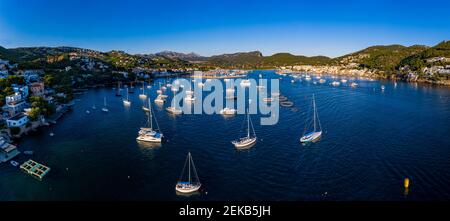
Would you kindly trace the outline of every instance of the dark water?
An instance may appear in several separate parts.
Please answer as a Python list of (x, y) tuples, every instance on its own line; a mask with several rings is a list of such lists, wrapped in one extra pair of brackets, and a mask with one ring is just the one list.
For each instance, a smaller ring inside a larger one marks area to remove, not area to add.
[[(359, 81), (359, 87), (354, 89), (347, 86), (334, 87), (304, 82), (290, 83), (291, 77), (284, 77), (280, 83), (281, 93), (295, 103), (295, 108), (281, 108), (279, 124), (271, 126), (254, 125), (259, 140), (254, 147), (245, 151), (236, 151), (229, 141), (239, 136), (244, 116), (225, 118), (219, 115), (183, 115), (175, 118), (168, 115), (163, 108), (154, 106), (159, 125), (166, 138), (161, 147), (155, 147), (138, 145), (135, 139), (139, 128), (145, 120), (137, 87), (131, 96), (132, 106), (128, 109), (124, 107), (120, 98), (115, 97), (112, 88), (92, 90), (80, 96), (72, 112), (68, 113), (54, 126), (43, 128), (19, 142), (19, 150), (34, 150), (36, 155), (31, 158), (53, 168), (44, 181), (38, 181), (6, 163), (0, 165), (0, 200), (80, 200), (91, 199), (114, 200), (450, 200), (450, 89), (430, 86), (399, 83), (395, 88), (393, 82)], [(189, 197), (177, 196), (174, 189), (188, 151), (192, 153), (203, 187), (201, 194)], [(321, 141), (309, 146), (303, 146), (299, 143), (312, 93), (315, 93), (318, 111), (324, 132)], [(407, 176), (411, 182), (408, 196), (404, 195), (403, 180)], [(106, 95), (110, 113), (104, 114), (99, 110)], [(21, 163), (29, 158), (23, 154), (15, 159)], [(270, 77), (279, 77), (269, 71), (261, 72)], [(153, 100), (156, 94), (154, 86), (150, 91)], [(98, 107), (96, 111), (90, 110), (94, 102)], [(380, 88), (381, 83), (387, 86), (383, 93)], [(257, 77), (260, 72), (255, 72), (250, 75)], [(54, 137), (49, 136), (50, 131), (54, 133)], [(89, 109), (91, 114), (84, 113)]]

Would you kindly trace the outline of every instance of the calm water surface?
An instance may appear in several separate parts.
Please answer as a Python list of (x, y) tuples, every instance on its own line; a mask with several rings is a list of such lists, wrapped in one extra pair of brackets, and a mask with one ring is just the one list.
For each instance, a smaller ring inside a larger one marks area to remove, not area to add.
[[(283, 77), (280, 83), (280, 92), (296, 104), (291, 108), (281, 108), (279, 124), (271, 126), (260, 126), (258, 116), (252, 116), (258, 139), (257, 144), (249, 150), (238, 151), (229, 143), (241, 134), (243, 115), (227, 118), (217, 115), (186, 115), (171, 117), (164, 109), (170, 102), (161, 107), (154, 106), (159, 125), (166, 138), (160, 147), (138, 144), (135, 139), (140, 126), (145, 123), (145, 116), (141, 108), (142, 102), (139, 98), (139, 87), (129, 96), (133, 104), (128, 108), (123, 107), (122, 98), (114, 97), (114, 91), (110, 88), (91, 90), (79, 96), (73, 111), (67, 114), (54, 125), (40, 130), (20, 140), (18, 149), (36, 151), (32, 159), (50, 166), (52, 170), (41, 182), (25, 174), (8, 163), (0, 164), (0, 200), (90, 200), (94, 199), (111, 200), (450, 200), (450, 89), (423, 85), (374, 81), (358, 81), (359, 88), (351, 88), (347, 86), (332, 87), (327, 83), (322, 85), (304, 81), (291, 84), (291, 77)], [(190, 197), (175, 195), (174, 186), (179, 176), (188, 151), (191, 151), (203, 188), (201, 193)], [(299, 141), (309, 109), (311, 94), (315, 93), (318, 111), (324, 132), (322, 140), (312, 145), (302, 146)], [(257, 78), (260, 73), (267, 77), (278, 78), (272, 71), (257, 71), (250, 75)], [(411, 181), (409, 195), (404, 195), (403, 180), (407, 176)], [(99, 110), (106, 95), (110, 112), (106, 114)], [(15, 160), (21, 163), (30, 158), (22, 154)], [(155, 99), (157, 86), (147, 90)], [(386, 86), (384, 93), (380, 88), (382, 84)], [(93, 104), (97, 106), (97, 110), (90, 109)]]

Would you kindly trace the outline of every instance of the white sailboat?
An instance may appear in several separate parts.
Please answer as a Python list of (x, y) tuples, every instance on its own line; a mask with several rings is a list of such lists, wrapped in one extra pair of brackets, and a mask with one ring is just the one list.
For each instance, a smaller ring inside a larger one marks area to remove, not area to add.
[(147, 95), (145, 93), (145, 86), (144, 88), (145, 85), (144, 84), (146, 83), (142, 82), (142, 92), (139, 96), (140, 99), (146, 99), (147, 97)]
[(224, 109), (220, 110), (220, 114), (225, 115), (235, 115), (237, 111), (236, 109), (232, 108), (225, 107)]
[(152, 112), (150, 98), (149, 100), (149, 104), (148, 108), (149, 110), (147, 122), (147, 127), (144, 127), (140, 128), (140, 130), (136, 139), (139, 141), (150, 142), (156, 142), (160, 143), (163, 137), (163, 134), (159, 132), (159, 127), (155, 117), (155, 123), (157, 127), (157, 131), (153, 129), (153, 114)]
[(128, 91), (129, 92), (127, 87), (127, 91), (126, 95), (127, 93), (126, 100), (123, 100), (124, 105), (128, 106), (132, 103), (129, 101), (129, 95)]
[(241, 81), (240, 84), (241, 87), (250, 87), (251, 83), (249, 79), (245, 79)]
[[(242, 148), (249, 147), (256, 143), (257, 138), (251, 120), (248, 109), (247, 112), (247, 136), (236, 140), (232, 141), (232, 144), (237, 148)], [(252, 130), (252, 133), (250, 133), (250, 130)]]
[(177, 90), (178, 89), (173, 88), (172, 90), (174, 93), (174, 95), (172, 99), (172, 104), (171, 106), (166, 108), (167, 111), (172, 114), (177, 115), (182, 114), (182, 110), (181, 109), (177, 109), (175, 103), (175, 94)]
[(104, 97), (104, 106), (101, 110), (104, 112), (109, 112), (108, 108), (105, 106), (107, 106), (106, 101), (106, 97)]
[(194, 91), (190, 90), (187, 90), (186, 93), (186, 97), (183, 99), (187, 102), (191, 102), (195, 101), (196, 98), (195, 97), (194, 95), (193, 97)]
[(158, 104), (163, 104), (165, 102), (165, 98), (162, 97), (162, 95), (158, 95), (156, 99), (153, 101)]
[[(322, 130), (319, 118), (318, 117), (314, 93), (313, 96), (312, 104), (313, 108), (313, 131), (307, 132), (307, 124), (305, 125), (305, 129), (303, 135), (300, 139), (300, 142), (305, 143), (317, 141), (321, 136), (322, 134)], [(317, 127), (318, 125), (318, 129)]]
[[(148, 112), (151, 110), (146, 106), (146, 102), (144, 102), (144, 106), (143, 104), (142, 109), (145, 111), (143, 112)], [(149, 97), (148, 102), (150, 102), (150, 98)], [(149, 105), (150, 107), (150, 104)]]
[[(184, 165), (180, 178), (175, 187), (176, 191), (182, 193), (186, 194), (195, 192), (199, 190), (201, 186), (194, 163), (192, 159), (191, 153), (189, 152)], [(184, 178), (184, 171), (185, 173), (186, 164), (188, 164), (188, 175), (187, 180), (183, 180)], [(192, 164), (194, 179), (192, 179), (191, 168)]]

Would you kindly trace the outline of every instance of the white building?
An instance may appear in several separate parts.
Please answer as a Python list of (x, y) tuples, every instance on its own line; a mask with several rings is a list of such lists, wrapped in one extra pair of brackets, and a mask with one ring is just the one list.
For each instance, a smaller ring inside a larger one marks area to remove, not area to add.
[(13, 145), (7, 142), (4, 137), (0, 137), (0, 163), (2, 162), (6, 162), (10, 160), (19, 154), (21, 154), (20, 153), (15, 145)]
[(10, 127), (21, 127), (25, 125), (29, 122), (28, 116), (24, 115), (26, 114), (21, 113), (6, 120), (7, 126)]
[(16, 92), (15, 94), (7, 96), (6, 97), (5, 99), (6, 103), (3, 107), (3, 110), (8, 113), (9, 116), (12, 117), (22, 112), (24, 109), (26, 105), (26, 104), (21, 94)]

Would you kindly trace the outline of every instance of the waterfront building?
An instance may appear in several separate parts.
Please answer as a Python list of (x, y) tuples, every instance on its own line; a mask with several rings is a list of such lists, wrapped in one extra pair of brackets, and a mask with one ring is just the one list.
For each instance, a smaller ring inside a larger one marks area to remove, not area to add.
[(13, 145), (7, 142), (4, 137), (0, 137), (0, 163), (9, 161), (10, 160), (19, 154), (21, 154), (20, 153), (15, 145)]
[(21, 113), (19, 114), (14, 116), (6, 120), (7, 126), (10, 127), (21, 127), (26, 125), (29, 121), (28, 117), (25, 114)]
[(3, 106), (3, 110), (6, 112), (8, 112), (8, 116), (11, 117), (12, 117), (22, 112), (24, 109), (26, 105), (26, 104), (21, 94), (17, 92), (12, 95), (6, 96), (5, 100), (6, 102), (7, 103)]

